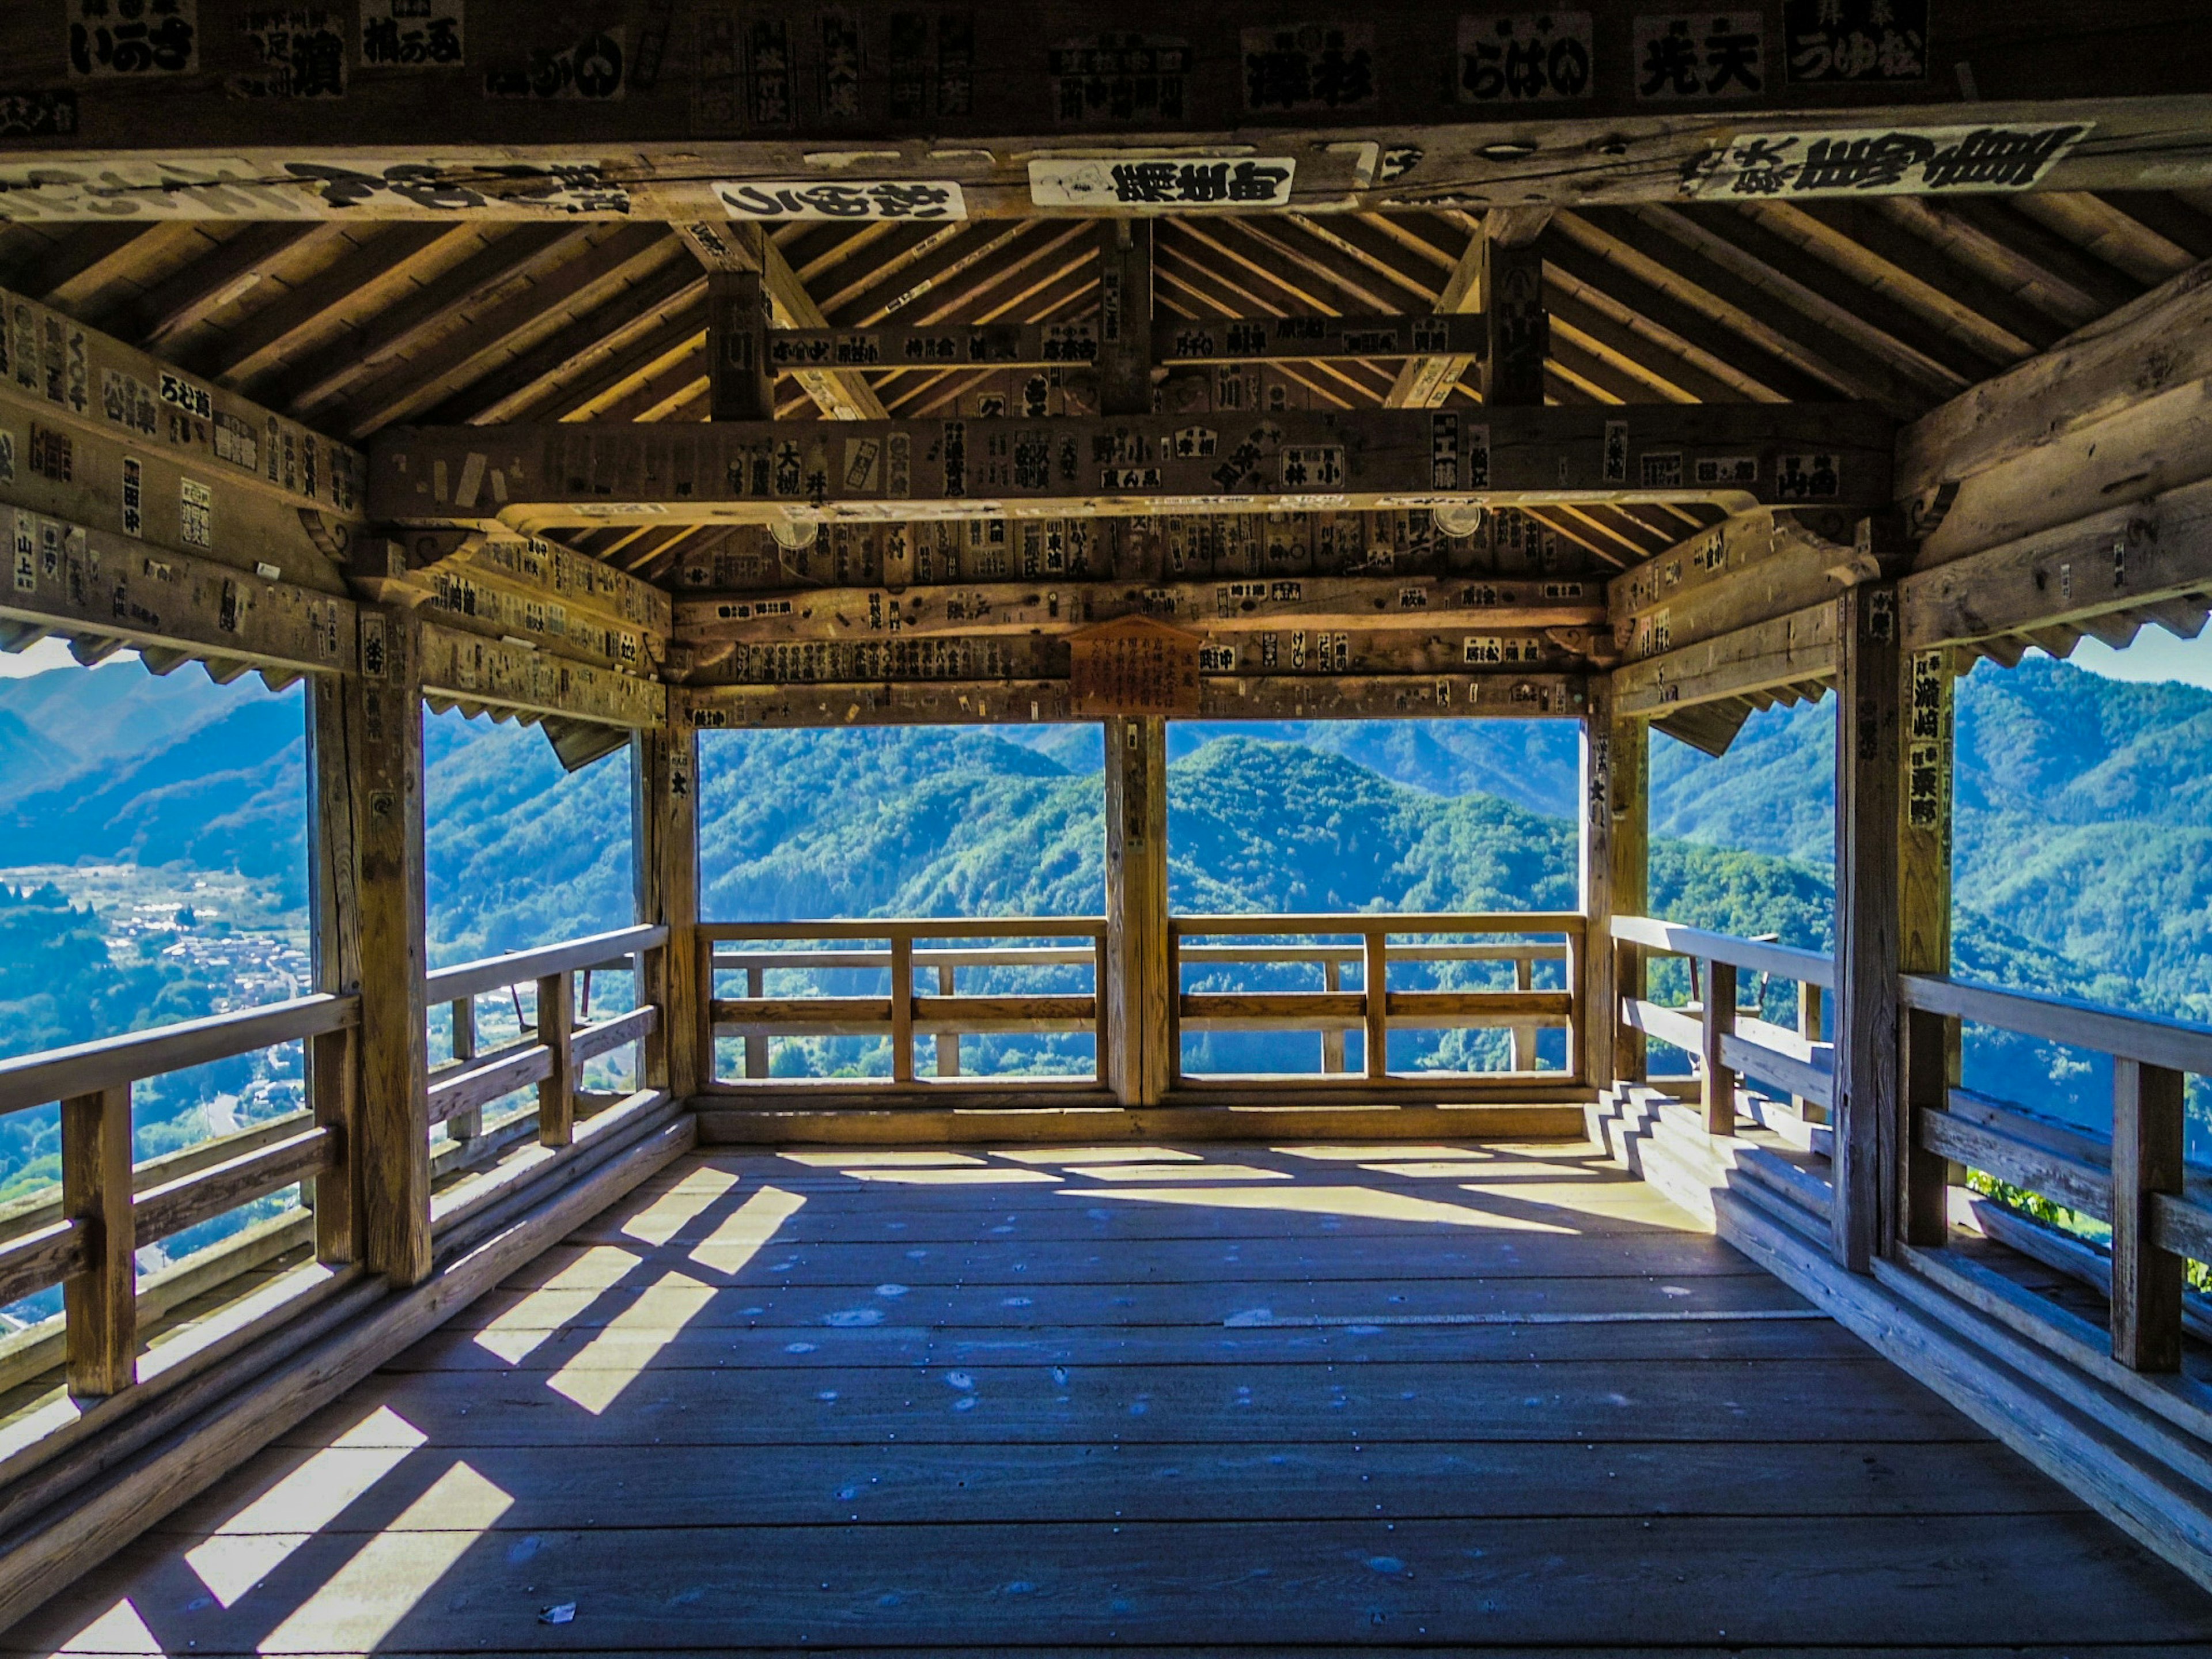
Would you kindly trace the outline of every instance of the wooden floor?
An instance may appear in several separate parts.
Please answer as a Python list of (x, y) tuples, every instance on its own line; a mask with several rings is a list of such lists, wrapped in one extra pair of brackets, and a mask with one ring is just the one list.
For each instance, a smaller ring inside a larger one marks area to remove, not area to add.
[(2212, 1642), (2212, 1601), (1782, 1287), (1583, 1148), (1222, 1148), (706, 1155), (636, 1194), (3, 1638), (11, 1654), (1109, 1649), (1200, 1651), (1457, 1646), (1720, 1653), (1766, 1646), (2152, 1653)]

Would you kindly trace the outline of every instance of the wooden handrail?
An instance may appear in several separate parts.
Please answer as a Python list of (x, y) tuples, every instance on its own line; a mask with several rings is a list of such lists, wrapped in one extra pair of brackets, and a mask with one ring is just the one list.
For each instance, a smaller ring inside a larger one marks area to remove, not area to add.
[(1585, 930), (1587, 920), (1580, 912), (1492, 912), (1489, 913), (1359, 913), (1261, 915), (1201, 915), (1170, 916), (1170, 927), (1176, 935), (1259, 935), (1310, 933), (1339, 938), (1362, 938), (1377, 932), (1389, 935), (1454, 933), (1560, 933), (1578, 938)]
[(889, 939), (901, 935), (915, 939), (1044, 938), (1103, 938), (1107, 926), (1104, 917), (958, 919), (941, 918), (857, 919), (747, 923), (702, 923), (696, 931), (705, 940), (763, 940), (818, 939), (826, 940)]
[(423, 976), (427, 1001), (447, 1002), (527, 983), (565, 972), (619, 965), (623, 958), (665, 945), (669, 934), (665, 926), (650, 926), (617, 930), (532, 950), (490, 957), (429, 972)]
[(0, 1115), (125, 1085), (132, 1082), (340, 1030), (359, 1023), (358, 998), (349, 995), (311, 995), (258, 1008), (245, 1009), (0, 1061)]
[(1725, 963), (1787, 980), (1834, 989), (1833, 958), (1815, 951), (1713, 933), (1655, 919), (1633, 916), (1615, 916), (1611, 922), (1611, 936), (1616, 940), (1677, 955)]
[(2152, 1016), (2128, 1014), (2071, 999), (2040, 993), (2014, 991), (1975, 981), (1908, 974), (1899, 978), (1899, 1000), (1907, 1008), (1990, 1025), (2073, 1047), (2090, 1049), (2183, 1073), (2212, 1075), (2212, 1027)]

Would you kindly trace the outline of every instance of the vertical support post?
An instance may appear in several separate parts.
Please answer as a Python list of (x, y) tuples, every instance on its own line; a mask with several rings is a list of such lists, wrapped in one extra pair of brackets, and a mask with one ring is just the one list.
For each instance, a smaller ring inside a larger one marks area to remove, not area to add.
[[(1951, 846), (1954, 689), (1949, 650), (1940, 648), (1899, 656), (1900, 754), (1897, 828), (1898, 971), (1901, 974), (1948, 975), (1951, 952)], [(1887, 1234), (1892, 1240), (1926, 1248), (1940, 1246), (1948, 1239), (1949, 1162), (1918, 1145), (1917, 1113), (1944, 1108), (1960, 1074), (1960, 1022), (1942, 1016), (1923, 1026), (1917, 1012), (1904, 1020), (1904, 1052), (1890, 1156), (1893, 1212)]]
[(358, 1028), (349, 1026), (307, 1039), (304, 1050), (308, 1103), (318, 1127), (331, 1131), (333, 1156), (323, 1172), (302, 1183), (302, 1203), (314, 1212), (317, 1260), (331, 1266), (357, 1261), (360, 1250), (353, 1128), (356, 1119), (356, 1084), (360, 1069)]
[(90, 1397), (116, 1394), (135, 1383), (137, 1336), (131, 1085), (64, 1099), (61, 1104), (63, 1213), (87, 1225), (88, 1267), (64, 1281), (66, 1381), (70, 1395)]
[(1836, 771), (1836, 991), (1838, 1016), (1834, 1078), (1832, 1250), (1838, 1262), (1850, 1271), (1865, 1273), (1887, 1237), (1884, 1169), (1894, 1168), (1899, 1122), (1899, 1026), (1895, 990), (1899, 967), (1899, 825), (1901, 768), (1901, 660), (1893, 586), (1880, 584), (1856, 586), (1839, 597)]
[(915, 996), (912, 933), (901, 930), (890, 937), (890, 1007), (892, 1079), (896, 1083), (912, 1083), (915, 1079), (914, 1051)]
[[(474, 1059), (477, 1052), (474, 998), (459, 998), (451, 1004), (452, 1051), (454, 1060), (464, 1061)], [(457, 1141), (476, 1138), (481, 1132), (482, 1108), (473, 1108), (447, 1119), (448, 1138)]]
[[(957, 1077), (960, 1072), (960, 1035), (956, 1031), (942, 1031), (935, 1036), (935, 1067), (939, 1077)], [(936, 969), (939, 996), (949, 999), (955, 994), (955, 969), (951, 963), (942, 963)]]
[[(1610, 1042), (1610, 1080), (1615, 1084), (1642, 1083), (1647, 1077), (1644, 1034), (1622, 1021), (1620, 1011), (1623, 999), (1643, 999), (1646, 991), (1645, 963), (1640, 946), (1609, 939), (1611, 916), (1649, 915), (1649, 728), (1644, 720), (1611, 714), (1608, 722), (1610, 912), (1605, 934), (1599, 934), (1594, 912), (1586, 945), (1592, 988), (1584, 994), (1595, 1006), (1586, 1012), (1594, 1055)], [(1594, 963), (1602, 957), (1612, 965), (1609, 982), (1597, 981)], [(1603, 1087), (1594, 1068), (1590, 1081)], [(1605, 690), (1609, 704), (1612, 689), (1608, 678)]]
[[(1819, 986), (1801, 981), (1798, 987), (1797, 1029), (1800, 1036), (1809, 1044), (1822, 1041), (1824, 1030), (1822, 991)], [(1801, 1118), (1808, 1123), (1824, 1121), (1827, 1115), (1827, 1109), (1802, 1096), (1792, 1096), (1792, 1105)]]
[(2113, 1358), (2132, 1369), (2145, 1371), (2178, 1371), (2181, 1362), (2185, 1279), (2185, 1260), (2157, 1243), (2157, 1200), (2160, 1194), (2180, 1195), (2184, 1190), (2185, 1079), (2181, 1073), (2121, 1057), (2116, 1059), (2113, 1133), (2111, 1336)]
[(1702, 1024), (1702, 1101), (1707, 1133), (1712, 1135), (1733, 1135), (1735, 1127), (1735, 1101), (1737, 1076), (1725, 1063), (1723, 1052), (1723, 1039), (1735, 1032), (1738, 988), (1736, 964), (1713, 959), (1708, 962)]
[(1388, 1077), (1387, 1039), (1388, 1036), (1387, 931), (1371, 927), (1363, 933), (1364, 959), (1363, 965), (1364, 1026), (1364, 1044), (1365, 1076), (1370, 1080), (1381, 1080)]
[[(1577, 1003), (1566, 1060), (1567, 1069), (1601, 1091), (1615, 1081), (1615, 1032), (1619, 1024), (1618, 953), (1612, 945), (1611, 922), (1616, 910), (1618, 869), (1614, 842), (1616, 750), (1626, 740), (1614, 715), (1610, 676), (1592, 676), (1588, 685), (1580, 733), (1580, 823), (1578, 870), (1579, 905), (1586, 922), (1577, 974), (1566, 985)], [(1521, 1031), (1515, 1029), (1515, 1070), (1534, 1068), (1533, 1033), (1525, 1063), (1521, 1052)], [(1526, 958), (1516, 961), (1516, 986), (1526, 990), (1533, 984)]]
[[(1533, 1072), (1537, 1066), (1538, 1026), (1532, 1023), (1518, 1023), (1510, 1027), (1512, 1070), (1518, 1072)], [(1526, 955), (1515, 957), (1514, 963), (1516, 990), (1525, 993), (1533, 990), (1533, 958)], [(1585, 1020), (1579, 1024), (1586, 1030), (1589, 1022)]]
[(1101, 413), (1110, 416), (1149, 414), (1152, 408), (1152, 226), (1149, 219), (1119, 217), (1099, 222), (1100, 356), (1097, 369)]
[[(750, 1079), (767, 1079), (770, 1074), (770, 1039), (766, 1034), (756, 1032), (744, 1036), (745, 1075)], [(757, 1000), (764, 996), (764, 969), (757, 965), (745, 968), (747, 998)]]
[(638, 919), (641, 924), (667, 927), (668, 942), (659, 951), (659, 983), (651, 988), (659, 1006), (659, 1039), (646, 1047), (643, 1086), (665, 1090), (678, 1101), (690, 1098), (713, 1074), (713, 1038), (707, 1005), (712, 978), (705, 967), (709, 950), (698, 934), (697, 733), (673, 708), (669, 726), (640, 732), (633, 738), (633, 834)]
[[(1326, 1074), (1341, 1074), (1346, 1066), (1344, 1028), (1339, 1024), (1324, 1027), (1322, 1036), (1322, 1070)], [(1341, 963), (1336, 957), (1324, 958), (1324, 990), (1329, 993), (1340, 993), (1342, 985)]]
[(343, 1260), (349, 1237), (354, 1259), (400, 1286), (419, 1283), (431, 1270), (427, 1036), (424, 1005), (425, 939), (422, 703), (417, 628), (408, 611), (364, 605), (357, 611), (356, 659), (348, 672), (315, 678), (310, 740), (315, 979), (319, 990), (360, 996), (349, 1102), (318, 1103), (317, 1112), (351, 1110), (351, 1133), (341, 1137), (342, 1165), (318, 1179), (318, 1217), (327, 1212), (333, 1186), (350, 1182), (353, 1218), (318, 1223), (319, 1249), (326, 1261)]
[[(710, 419), (716, 421), (772, 420), (775, 415), (774, 373), (768, 362), (767, 337), (770, 322), (770, 300), (757, 258), (754, 270), (714, 270), (708, 275), (708, 333), (710, 378)], [(731, 227), (732, 234), (758, 235), (757, 227)]]
[(1482, 238), (1482, 264), (1477, 285), (1488, 334), (1488, 351), (1480, 372), (1484, 403), (1497, 405), (1540, 407), (1544, 401), (1544, 369), (1548, 350), (1548, 315), (1545, 304), (1541, 253), (1533, 240), (1510, 245), (1486, 234)]
[(540, 978), (537, 982), (537, 1038), (549, 1050), (550, 1074), (538, 1084), (539, 1142), (544, 1147), (567, 1147), (573, 1140), (575, 1079), (570, 1047), (573, 1027), (573, 976), (566, 971)]
[(1107, 985), (1109, 1085), (1125, 1105), (1158, 1104), (1170, 1072), (1170, 998), (1175, 994), (1169, 949), (1165, 720), (1154, 717), (1116, 717), (1105, 721), (1106, 882), (1109, 971)]

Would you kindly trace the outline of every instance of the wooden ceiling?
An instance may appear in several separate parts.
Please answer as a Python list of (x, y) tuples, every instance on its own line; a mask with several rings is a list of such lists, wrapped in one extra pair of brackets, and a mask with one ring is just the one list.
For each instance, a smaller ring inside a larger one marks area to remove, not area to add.
[[(411, 222), (0, 225), (0, 282), (335, 435), (358, 442), (392, 424), (574, 420), (702, 420), (707, 417), (706, 278), (687, 245), (661, 222), (559, 226), (480, 221), (452, 225)], [(1556, 212), (1540, 236), (1552, 322), (1547, 396), (1559, 404), (1867, 399), (1909, 419), (2040, 351), (2212, 253), (2212, 190), (2180, 192), (2039, 192), (1935, 201), (1905, 195), (1794, 204), (1590, 207)], [(1474, 215), (1445, 212), (1171, 217), (1155, 222), (1155, 309), (1177, 318), (1433, 311), (1480, 225)], [(1097, 243), (1088, 219), (1030, 217), (943, 224), (783, 225), (771, 240), (798, 283), (830, 325), (1066, 320), (1096, 308)], [(1676, 544), (1705, 520), (1687, 509), (1551, 507), (1540, 515), (1604, 567), (1625, 568)], [(1395, 364), (1291, 363), (1285, 371), (1319, 408), (1377, 407), (1389, 396)], [(889, 415), (923, 418), (949, 411), (979, 372), (893, 368), (865, 374)], [(690, 531), (599, 531), (580, 539), (588, 550), (650, 579), (665, 579)], [(779, 415), (804, 421), (823, 414), (794, 380), (779, 382)], [(1464, 381), (1449, 401), (1478, 401)]]

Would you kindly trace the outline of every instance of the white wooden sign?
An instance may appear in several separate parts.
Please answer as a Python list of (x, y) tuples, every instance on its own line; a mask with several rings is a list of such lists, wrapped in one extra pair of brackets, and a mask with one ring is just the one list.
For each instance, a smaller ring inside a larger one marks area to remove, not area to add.
[(732, 219), (759, 221), (903, 219), (919, 221), (964, 220), (969, 215), (960, 184), (951, 180), (725, 180), (714, 183), (714, 190)]
[(1288, 206), (1291, 198), (1296, 166), (1293, 157), (1274, 157), (1214, 160), (1133, 153), (1126, 155), (1067, 160), (1032, 160), (1029, 164), (1031, 201), (1035, 206), (1107, 211), (1167, 212)]
[(1697, 198), (1766, 199), (1834, 196), (2008, 191), (2032, 187), (2092, 129), (2091, 122), (2057, 124), (2019, 123), (1799, 132), (1784, 131), (1739, 134), (1685, 169), (1682, 194)]

